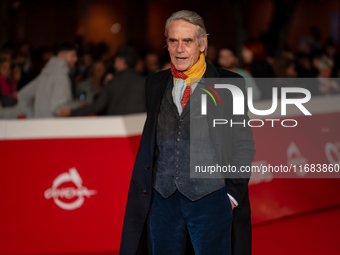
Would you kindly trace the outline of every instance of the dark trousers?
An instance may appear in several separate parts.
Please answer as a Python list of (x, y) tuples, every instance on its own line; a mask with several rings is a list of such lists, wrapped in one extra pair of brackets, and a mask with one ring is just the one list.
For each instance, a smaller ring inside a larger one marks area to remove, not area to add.
[(209, 254), (220, 255), (227, 255), (231, 254), (231, 228), (233, 212), (225, 187), (222, 188), (196, 201), (191, 201), (179, 192), (178, 190), (168, 198), (164, 198), (153, 188), (153, 198), (151, 207), (148, 216), (148, 222), (147, 222), (150, 241), (149, 246), (149, 254), (158, 255), (181, 255), (185, 253), (186, 239), (188, 232), (195, 254), (196, 255), (205, 255)]

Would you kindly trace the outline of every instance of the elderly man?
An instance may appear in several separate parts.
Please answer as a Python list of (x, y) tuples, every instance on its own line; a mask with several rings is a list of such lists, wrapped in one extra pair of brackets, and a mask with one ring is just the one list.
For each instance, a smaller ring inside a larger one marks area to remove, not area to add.
[[(248, 194), (248, 178), (215, 178), (211, 179), (197, 178), (190, 178), (190, 115), (198, 107), (190, 109), (193, 104), (189, 103), (189, 98), (201, 91), (198, 87), (199, 79), (239, 78), (235, 85), (245, 93), (243, 78), (237, 74), (213, 67), (204, 60), (207, 47), (207, 34), (202, 17), (191, 11), (180, 11), (173, 14), (166, 22), (165, 33), (171, 61), (171, 68), (149, 76), (146, 82), (147, 116), (131, 180), (126, 209), (120, 251), (121, 255), (142, 254), (187, 254), (193, 251), (195, 255), (220, 254), (251, 254), (251, 233), (250, 208)], [(212, 132), (204, 132), (202, 139), (207, 141), (211, 140), (211, 146), (203, 146), (204, 158), (220, 165), (231, 164), (239, 169), (243, 165), (250, 166), (255, 152), (251, 128), (247, 126), (238, 125), (224, 130), (223, 137), (218, 137)], [(227, 102), (223, 117), (230, 116), (232, 111), (232, 94), (226, 89), (221, 96), (223, 102)], [(249, 120), (245, 105), (245, 114), (231, 117), (234, 121)], [(196, 125), (192, 130), (199, 129)], [(186, 244), (191, 242), (192, 246)]]

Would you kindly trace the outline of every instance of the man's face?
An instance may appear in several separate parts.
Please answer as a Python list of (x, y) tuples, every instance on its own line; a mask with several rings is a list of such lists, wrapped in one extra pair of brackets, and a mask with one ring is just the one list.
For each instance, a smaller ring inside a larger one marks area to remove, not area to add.
[(252, 62), (253, 58), (253, 54), (251, 50), (245, 47), (243, 47), (242, 50), (242, 57), (244, 61), (246, 64), (250, 64)]
[(219, 53), (219, 57), (218, 62), (222, 68), (225, 68), (230, 69), (236, 67), (237, 61), (237, 60), (232, 51), (227, 49), (221, 49)]
[(319, 76), (325, 78), (330, 78), (332, 73), (332, 68), (330, 67), (326, 67), (328, 68), (320, 69), (319, 70)]
[(182, 72), (190, 69), (197, 61), (199, 57), (200, 53), (204, 51), (206, 43), (206, 38), (205, 36), (201, 47), (198, 43), (197, 33), (197, 29), (196, 25), (190, 23), (182, 20), (177, 20), (170, 23), (168, 31), (168, 36), (167, 41), (168, 49), (171, 61), (177, 70)]
[(153, 54), (148, 54), (145, 58), (145, 64), (147, 68), (148, 71), (151, 72), (157, 72), (159, 69), (158, 60), (158, 56), (159, 55), (151, 53)]
[(125, 59), (118, 57), (116, 57), (114, 63), (114, 67), (116, 71), (116, 72), (120, 72), (124, 70), (128, 67), (126, 63)]
[(73, 68), (78, 59), (77, 54), (78, 53), (74, 50), (70, 50), (66, 51), (63, 51), (58, 54), (58, 56), (65, 60), (68, 64), (70, 68)]
[(95, 79), (99, 79), (105, 74), (106, 70), (105, 64), (103, 62), (99, 61), (98, 61), (94, 63), (93, 70), (93, 76)]

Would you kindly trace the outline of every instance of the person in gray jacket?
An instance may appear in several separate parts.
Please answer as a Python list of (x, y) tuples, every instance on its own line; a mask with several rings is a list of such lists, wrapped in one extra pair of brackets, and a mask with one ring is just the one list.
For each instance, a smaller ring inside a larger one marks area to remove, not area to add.
[(64, 43), (60, 46), (57, 52), (57, 55), (51, 58), (38, 76), (21, 90), (18, 94), (18, 103), (20, 107), (25, 114), (27, 118), (45, 118), (56, 117), (60, 108), (65, 106), (72, 107), (73, 102), (71, 85), (71, 81), (69, 75), (70, 68), (73, 68), (77, 60), (77, 52), (75, 47), (71, 44)]
[(114, 65), (116, 72), (113, 79), (105, 85), (100, 94), (93, 104), (88, 104), (82, 107), (75, 109), (71, 109), (71, 107), (63, 107), (58, 114), (59, 117), (78, 116), (84, 116), (92, 114), (111, 115), (123, 115), (139, 113), (146, 111), (145, 90), (145, 78), (136, 72), (134, 69), (138, 59), (138, 55), (134, 48), (130, 46), (123, 46), (117, 50)]

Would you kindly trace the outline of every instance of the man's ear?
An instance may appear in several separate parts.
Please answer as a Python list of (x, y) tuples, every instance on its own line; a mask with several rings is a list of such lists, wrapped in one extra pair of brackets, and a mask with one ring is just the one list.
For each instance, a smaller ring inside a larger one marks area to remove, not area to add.
[(203, 52), (204, 52), (207, 42), (207, 35), (203, 37), (203, 42), (201, 46), (200, 47), (200, 51)]
[(169, 51), (168, 40), (169, 39), (166, 39), (166, 43), (164, 47), (165, 48)]

